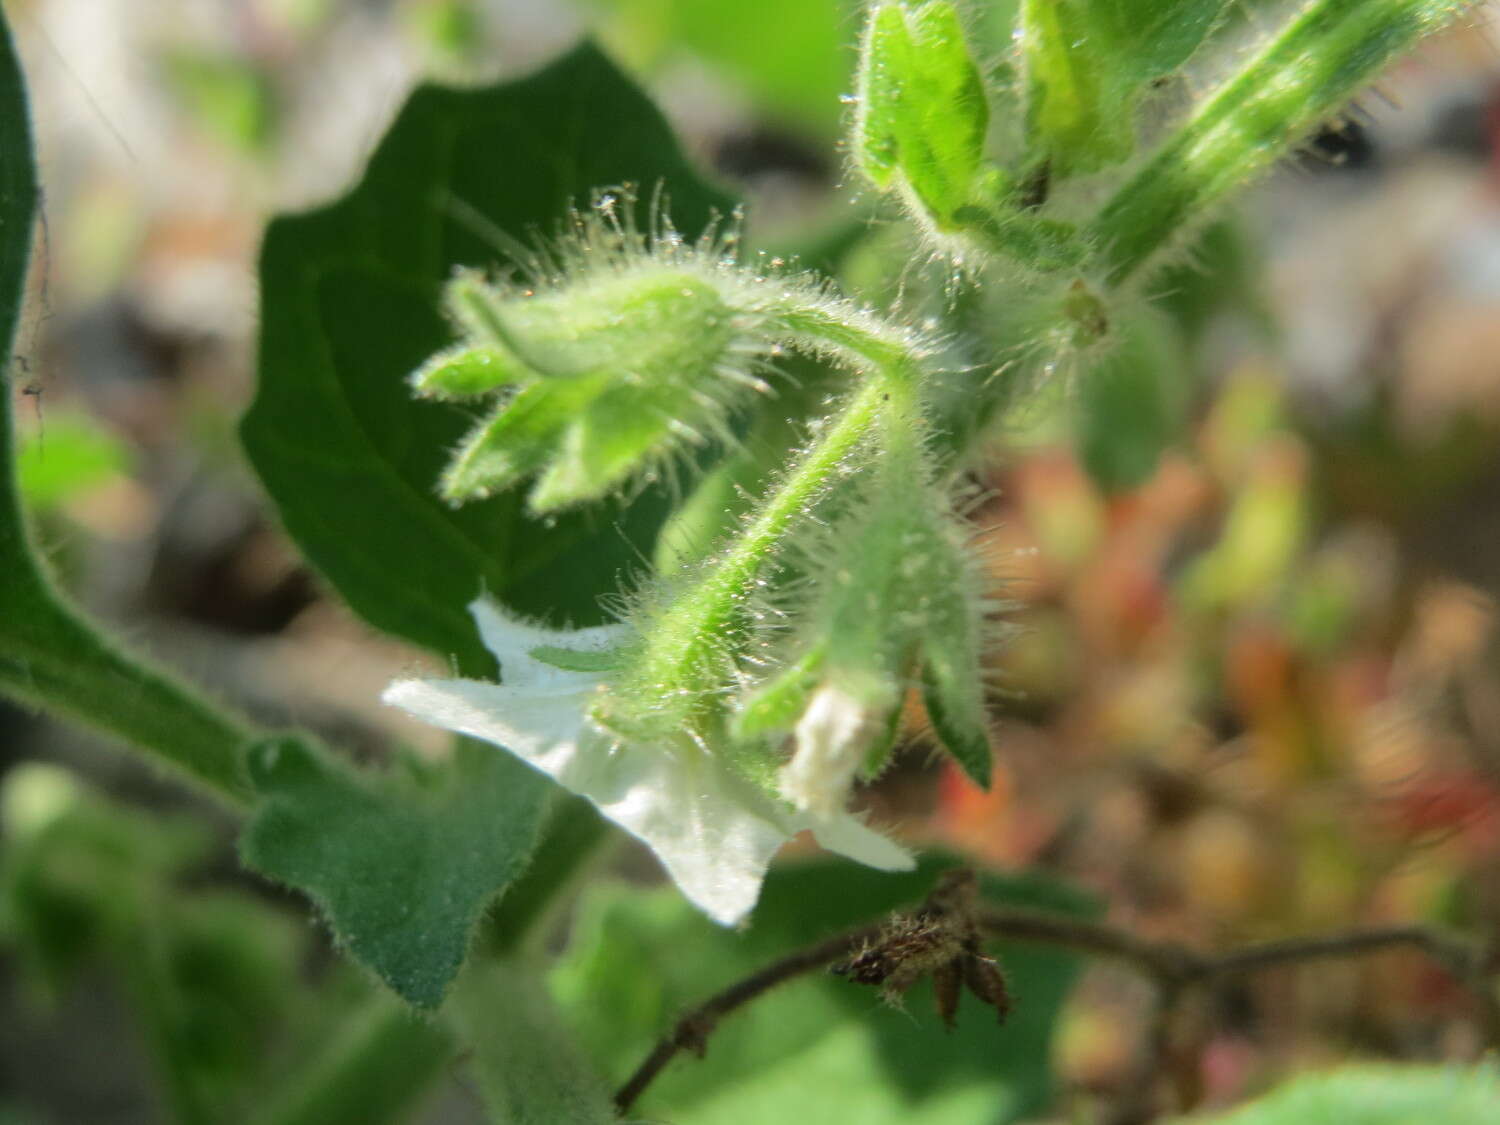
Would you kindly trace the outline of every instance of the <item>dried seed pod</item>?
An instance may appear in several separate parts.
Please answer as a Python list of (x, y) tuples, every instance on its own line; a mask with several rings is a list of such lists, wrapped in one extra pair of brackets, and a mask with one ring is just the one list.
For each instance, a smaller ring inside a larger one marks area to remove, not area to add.
[(858, 983), (879, 986), (887, 999), (895, 1004), (922, 975), (931, 974), (937, 1013), (950, 1031), (954, 1026), (963, 985), (983, 1003), (994, 1008), (1003, 1023), (1012, 1008), (1008, 988), (997, 962), (985, 955), (976, 917), (978, 882), (973, 870), (958, 869), (946, 872), (922, 906), (911, 914), (894, 916), (879, 936), (847, 960), (829, 969)]
[(938, 1014), (949, 1031), (953, 1031), (961, 995), (962, 977), (959, 967), (955, 962), (951, 961), (934, 970), (932, 975), (935, 1003)]
[(1011, 1011), (1012, 1003), (1008, 988), (1004, 977), (995, 960), (972, 953), (962, 959), (963, 980), (969, 989), (978, 999), (996, 1010), (999, 1021), (1003, 1023)]

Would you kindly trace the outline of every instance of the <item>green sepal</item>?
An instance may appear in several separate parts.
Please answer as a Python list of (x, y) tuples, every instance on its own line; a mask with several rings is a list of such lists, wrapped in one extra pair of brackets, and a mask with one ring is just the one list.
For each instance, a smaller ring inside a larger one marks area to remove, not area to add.
[(480, 396), (508, 386), (529, 381), (535, 377), (535, 373), (504, 349), (498, 347), (461, 345), (434, 355), (411, 376), (411, 384), (415, 392), (424, 397), (443, 399), (459, 399)]
[(827, 645), (820, 642), (751, 695), (743, 704), (733, 720), (733, 732), (738, 740), (790, 730), (803, 713), (823, 674)]
[(913, 9), (899, 3), (884, 4), (872, 12), (861, 51), (859, 82), (859, 112), (854, 139), (855, 158), (864, 174), (878, 187), (888, 187), (898, 171), (939, 229), (953, 228), (955, 211), (970, 201), (984, 158), (984, 144), (990, 112), (983, 80), (967, 46), (956, 7), (945, 0), (932, 0)]
[(684, 399), (678, 388), (658, 384), (653, 386), (617, 385), (601, 393), (568, 427), (556, 454), (528, 497), (532, 510), (542, 513), (605, 497), (651, 463), (654, 456), (673, 446), (677, 435), (704, 435), (681, 416), (687, 413), (696, 421), (703, 412), (697, 404)]
[(872, 740), (860, 769), (860, 777), (867, 782), (873, 781), (881, 775), (889, 764), (897, 746), (902, 728), (903, 708), (898, 704), (890, 707), (887, 717), (885, 728), (880, 737)]
[(937, 552), (926, 573), (930, 600), (925, 612), (920, 654), (924, 706), (938, 740), (977, 784), (988, 789), (992, 767), (988, 719), (984, 701), (983, 627), (977, 583), (960, 538), (952, 534), (940, 537), (933, 550)]
[(443, 474), (440, 486), (441, 496), (452, 504), (490, 496), (543, 469), (559, 448), (565, 429), (597, 390), (597, 381), (544, 381), (526, 387), (468, 435)]
[(529, 655), (536, 660), (561, 670), (588, 673), (612, 671), (620, 666), (624, 659), (624, 653), (618, 649), (610, 649), (602, 651), (578, 650), (549, 645), (545, 645), (529, 650)]
[(971, 780), (984, 789), (989, 788), (993, 765), (986, 717), (977, 669), (966, 661), (956, 660), (947, 645), (930, 645), (926, 653), (922, 676), (924, 705), (933, 728), (943, 746), (957, 761)]

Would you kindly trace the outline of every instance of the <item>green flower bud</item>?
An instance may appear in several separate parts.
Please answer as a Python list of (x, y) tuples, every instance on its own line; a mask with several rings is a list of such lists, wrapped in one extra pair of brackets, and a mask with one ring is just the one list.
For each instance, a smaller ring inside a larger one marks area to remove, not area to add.
[(833, 556), (808, 569), (823, 576), (802, 618), (803, 638), (790, 662), (742, 700), (731, 730), (741, 740), (792, 731), (795, 750), (779, 777), (782, 795), (801, 808), (814, 809), (844, 798), (855, 774), (876, 775), (887, 761), (896, 737), (901, 703), (911, 682), (921, 679), (928, 713), (943, 744), (981, 785), (989, 783), (990, 761), (981, 672), (983, 609), (959, 528), (935, 490), (919, 480), (902, 483), (895, 473), (879, 473), (854, 511), (833, 525)]
[(556, 292), (515, 291), (490, 286), (469, 275), (451, 284), (447, 301), (456, 320), (470, 332), (470, 343), (431, 360), (412, 379), (418, 393), (444, 397), (473, 396), (518, 388), (465, 440), (442, 478), (441, 493), (453, 503), (486, 496), (534, 475), (537, 479), (529, 498), (533, 510), (550, 511), (603, 497), (682, 444), (722, 436), (731, 398), (755, 382), (744, 361), (761, 349), (747, 331), (754, 319), (735, 315), (712, 278), (644, 258), (627, 269), (580, 277)]
[(931, 0), (912, 9), (901, 3), (880, 4), (872, 11), (860, 52), (857, 110), (853, 133), (853, 156), (862, 173), (879, 188), (894, 186), (908, 188), (934, 226), (941, 230), (954, 229), (957, 210), (970, 202), (984, 162), (984, 144), (989, 112), (983, 80), (966, 44), (956, 7), (946, 0)]

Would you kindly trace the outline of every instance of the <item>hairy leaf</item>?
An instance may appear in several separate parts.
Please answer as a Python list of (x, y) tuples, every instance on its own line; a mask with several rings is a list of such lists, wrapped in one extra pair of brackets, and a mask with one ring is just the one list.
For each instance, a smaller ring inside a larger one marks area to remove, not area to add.
[(336, 764), (303, 742), (287, 737), (260, 742), (249, 754), (249, 771), (262, 800), (240, 843), (245, 864), (275, 880), (305, 891), (322, 909), (343, 945), (405, 999), (418, 1007), (435, 1007), (462, 963), (477, 919), (497, 890), (516, 878), (531, 853), (546, 792), (547, 780), (509, 756), (472, 743), (460, 742), (452, 767), (409, 777), (363, 778)]
[(859, 109), (854, 140), (855, 158), (871, 181), (882, 188), (898, 170), (939, 228), (953, 226), (955, 214), (970, 200), (981, 164), (989, 113), (983, 81), (969, 51), (956, 7), (945, 0), (934, 0), (912, 10), (899, 3), (878, 7), (872, 14), (862, 50)]

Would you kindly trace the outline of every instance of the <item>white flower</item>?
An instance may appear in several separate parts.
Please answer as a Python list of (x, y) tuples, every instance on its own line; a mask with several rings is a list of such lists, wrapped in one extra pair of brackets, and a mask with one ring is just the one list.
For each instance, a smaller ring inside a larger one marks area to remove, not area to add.
[(665, 746), (623, 742), (588, 721), (588, 710), (604, 674), (560, 668), (533, 655), (538, 650), (564, 650), (583, 659), (557, 661), (583, 667), (622, 643), (628, 631), (620, 625), (561, 632), (526, 624), (481, 597), (470, 606), (485, 645), (499, 659), (504, 684), (458, 679), (395, 681), (382, 699), (430, 723), (498, 745), (594, 804), (601, 813), (649, 846), (686, 897), (718, 923), (734, 925), (753, 907), (770, 862), (783, 843), (805, 828), (825, 847), (877, 868), (900, 871), (914, 865), (909, 853), (836, 806), (820, 811), (793, 810), (762, 793), (685, 737)]

